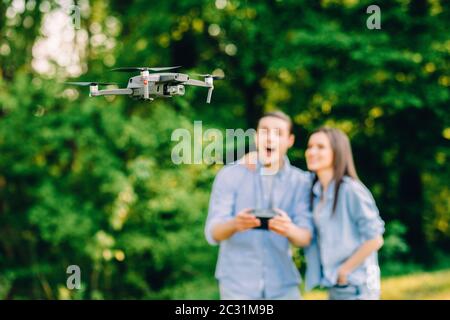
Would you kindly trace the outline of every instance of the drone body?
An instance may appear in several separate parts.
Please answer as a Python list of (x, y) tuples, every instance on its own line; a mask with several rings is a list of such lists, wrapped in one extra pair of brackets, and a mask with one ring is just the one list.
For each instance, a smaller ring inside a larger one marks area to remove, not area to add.
[(115, 83), (87, 82), (67, 82), (67, 84), (86, 86), (90, 86), (90, 96), (127, 95), (134, 98), (153, 101), (157, 97), (165, 97), (165, 98), (184, 95), (186, 85), (204, 87), (208, 88), (207, 103), (210, 103), (213, 89), (214, 89), (213, 81), (219, 79), (223, 79), (223, 77), (210, 75), (198, 75), (204, 77), (204, 81), (189, 78), (189, 75), (181, 73), (163, 72), (150, 73), (149, 71), (164, 71), (178, 68), (180, 67), (165, 67), (159, 68), (137, 67), (129, 68), (117, 68), (112, 71), (130, 72), (135, 71), (140, 71), (140, 75), (131, 77), (128, 82), (127, 88), (98, 90), (98, 85), (110, 85)]

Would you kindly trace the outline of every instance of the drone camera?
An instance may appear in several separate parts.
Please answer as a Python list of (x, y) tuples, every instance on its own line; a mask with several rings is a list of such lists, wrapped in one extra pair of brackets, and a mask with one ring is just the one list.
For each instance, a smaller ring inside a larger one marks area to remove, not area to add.
[(178, 85), (174, 86), (169, 86), (168, 89), (167, 89), (170, 96), (179, 96), (184, 95), (185, 91), (185, 89), (183, 85)]

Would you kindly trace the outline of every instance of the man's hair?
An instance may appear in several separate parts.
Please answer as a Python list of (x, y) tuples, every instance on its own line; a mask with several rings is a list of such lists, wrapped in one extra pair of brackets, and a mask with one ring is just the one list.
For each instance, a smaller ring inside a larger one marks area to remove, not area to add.
[(293, 133), (293, 123), (291, 117), (285, 113), (279, 110), (274, 110), (276, 111), (267, 112), (262, 115), (258, 120), (258, 126), (261, 119), (267, 117), (273, 117), (281, 119), (287, 122), (288, 124), (289, 129), (289, 133)]

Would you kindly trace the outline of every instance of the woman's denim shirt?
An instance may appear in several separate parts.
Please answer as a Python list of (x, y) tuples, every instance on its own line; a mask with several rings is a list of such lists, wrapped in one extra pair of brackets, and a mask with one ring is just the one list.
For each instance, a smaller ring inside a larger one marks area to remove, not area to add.
[[(335, 187), (335, 181), (331, 182), (327, 190), (320, 212), (314, 212), (317, 216), (314, 223), (313, 237), (310, 246), (304, 249), (307, 261), (306, 282), (307, 291), (317, 286), (331, 287), (337, 284), (338, 271), (340, 266), (365, 242), (375, 238), (384, 233), (384, 223), (380, 216), (374, 200), (369, 190), (360, 182), (345, 175), (340, 185), (338, 198), (334, 214), (332, 211)], [(351, 272), (347, 278), (349, 284), (354, 285), (370, 284), (370, 286), (379, 288), (379, 270), (377, 252), (373, 252), (365, 261)], [(322, 194), (322, 190), (319, 180), (313, 185), (313, 208), (317, 208)]]

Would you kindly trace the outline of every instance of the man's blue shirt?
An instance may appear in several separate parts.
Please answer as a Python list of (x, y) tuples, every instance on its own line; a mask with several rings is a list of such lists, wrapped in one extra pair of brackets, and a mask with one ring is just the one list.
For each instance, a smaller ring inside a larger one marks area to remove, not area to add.
[[(287, 238), (267, 230), (252, 229), (236, 233), (228, 239), (220, 242), (219, 255), (215, 275), (221, 284), (234, 291), (255, 299), (262, 298), (271, 298), (281, 295), (300, 282), (300, 275), (293, 261), (290, 245)], [(233, 163), (222, 168), (217, 175), (214, 182), (210, 200), (208, 215), (205, 227), (205, 235), (208, 242), (213, 245), (217, 244), (212, 235), (212, 227), (218, 223), (222, 223), (234, 218), (241, 210), (248, 208), (260, 208), (265, 201), (262, 192), (261, 165), (257, 165), (255, 170), (250, 170), (240, 163)], [(274, 208), (279, 208), (286, 212), (296, 225), (313, 230), (313, 225), (308, 203), (308, 199), (311, 181), (310, 174), (291, 166), (286, 156), (284, 164), (272, 181), (273, 195), (272, 200)]]

